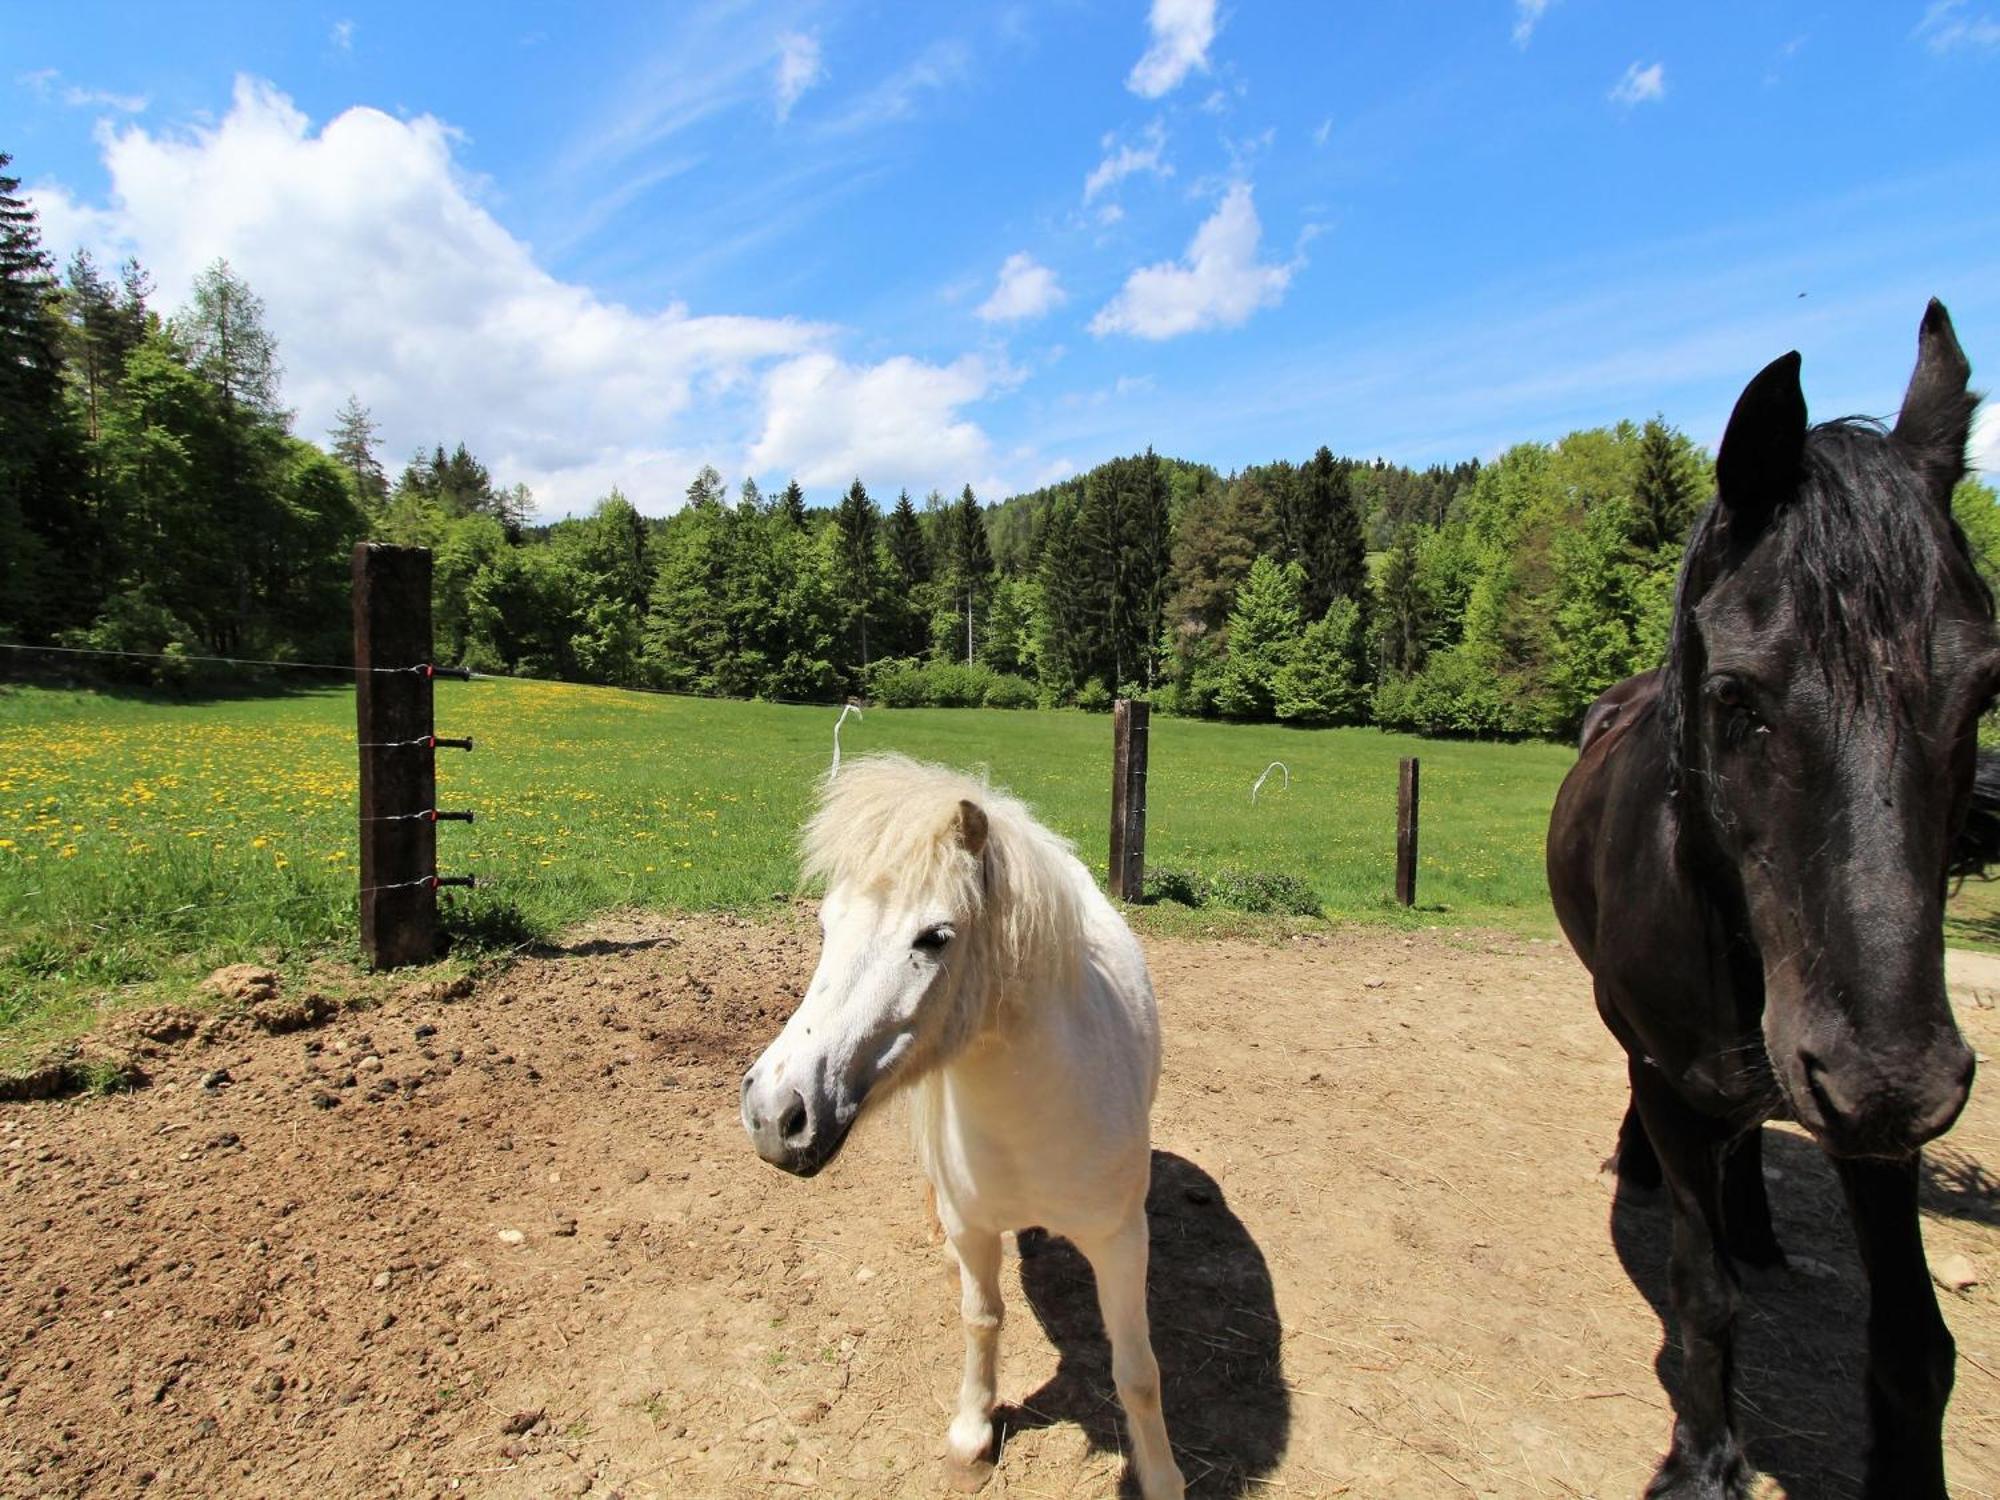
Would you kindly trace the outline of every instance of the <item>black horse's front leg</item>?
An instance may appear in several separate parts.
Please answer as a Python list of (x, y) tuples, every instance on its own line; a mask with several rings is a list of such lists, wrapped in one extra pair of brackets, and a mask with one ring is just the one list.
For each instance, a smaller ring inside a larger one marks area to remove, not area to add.
[(1752, 1268), (1767, 1269), (1786, 1265), (1785, 1253), (1776, 1238), (1763, 1168), (1763, 1131), (1760, 1125), (1748, 1132), (1727, 1151), (1723, 1169), (1723, 1217), (1728, 1251), (1733, 1259)]
[(1683, 1355), (1681, 1389), (1674, 1394), (1676, 1419), (1671, 1450), (1646, 1492), (1650, 1500), (1747, 1500), (1753, 1475), (1736, 1436), (1732, 1405), (1735, 1283), (1723, 1252), (1721, 1173), (1729, 1139), (1720, 1125), (1687, 1106), (1656, 1073), (1634, 1069), (1634, 1100), (1662, 1167), (1673, 1205), (1673, 1244), (1669, 1275), (1671, 1298)]
[(1919, 1155), (1901, 1161), (1846, 1159), (1837, 1161), (1870, 1287), (1867, 1395), (1872, 1434), (1865, 1489), (1870, 1500), (1939, 1500), (1947, 1495), (1942, 1450), (1943, 1417), (1954, 1382), (1955, 1343), (1939, 1311), (1922, 1244), (1917, 1197)]

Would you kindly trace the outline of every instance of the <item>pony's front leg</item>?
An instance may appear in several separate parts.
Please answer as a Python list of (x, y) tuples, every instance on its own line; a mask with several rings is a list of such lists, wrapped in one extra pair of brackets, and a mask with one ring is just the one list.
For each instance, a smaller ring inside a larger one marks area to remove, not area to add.
[(1872, 1434), (1864, 1494), (1872, 1500), (1941, 1500), (1947, 1494), (1942, 1449), (1942, 1420), (1954, 1382), (1955, 1344), (1940, 1314), (1927, 1268), (1918, 1215), (1918, 1155), (1903, 1161), (1856, 1159), (1836, 1161), (1870, 1285), (1867, 1395)]
[(1721, 1174), (1728, 1139), (1717, 1123), (1689, 1107), (1653, 1071), (1634, 1069), (1635, 1101), (1662, 1167), (1672, 1202), (1672, 1250), (1669, 1271), (1671, 1301), (1683, 1351), (1681, 1388), (1675, 1398), (1676, 1419), (1671, 1450), (1645, 1493), (1649, 1500), (1748, 1500), (1753, 1474), (1736, 1436), (1732, 1406), (1735, 1281), (1722, 1249)]
[(1151, 1344), (1146, 1298), (1149, 1245), (1147, 1222), (1142, 1201), (1123, 1225), (1108, 1238), (1078, 1245), (1093, 1266), (1101, 1314), (1111, 1346), (1114, 1380), (1126, 1417), (1132, 1445), (1132, 1466), (1144, 1500), (1182, 1500), (1186, 1483), (1172, 1456), (1163, 1415), (1161, 1377)]
[(957, 1409), (947, 1437), (948, 1467), (955, 1483), (965, 1489), (976, 1489), (991, 1472), (992, 1412), (995, 1405), (998, 1347), (1003, 1314), (1000, 1284), (1002, 1242), (999, 1233), (964, 1227), (951, 1235), (951, 1243), (960, 1265), (966, 1356)]

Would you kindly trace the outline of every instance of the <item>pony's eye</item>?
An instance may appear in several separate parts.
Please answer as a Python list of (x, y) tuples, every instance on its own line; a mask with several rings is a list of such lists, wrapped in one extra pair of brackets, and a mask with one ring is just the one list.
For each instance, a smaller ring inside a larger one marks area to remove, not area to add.
[(935, 953), (943, 949), (953, 939), (954, 931), (949, 925), (941, 924), (924, 930), (913, 940), (912, 948), (918, 951)]

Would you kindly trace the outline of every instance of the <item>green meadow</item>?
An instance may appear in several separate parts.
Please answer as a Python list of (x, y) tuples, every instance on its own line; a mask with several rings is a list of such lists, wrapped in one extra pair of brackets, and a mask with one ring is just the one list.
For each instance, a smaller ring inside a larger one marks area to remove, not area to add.
[[(349, 687), (189, 702), (30, 687), (0, 688), (0, 1031), (8, 1050), (76, 1027), (106, 1004), (180, 996), (215, 965), (252, 960), (290, 968), (357, 963), (354, 718)], [(595, 912), (624, 907), (755, 910), (798, 891), (792, 839), (831, 756), (833, 709), (687, 699), (550, 683), (481, 681), (437, 686), (438, 732), (475, 737), (475, 753), (439, 752), (440, 805), (474, 810), (476, 824), (439, 826), (440, 869), (478, 874), (480, 889), (449, 894), (447, 925), (461, 954), (490, 952), (543, 937)], [(1291, 877), (1318, 895), (1327, 920), (1482, 924), (1553, 935), (1540, 857), (1547, 810), (1572, 755), (1563, 745), (1423, 741), (1369, 729), (1302, 730), (1155, 718), (1150, 741), (1148, 864), (1208, 876), (1231, 871)], [(1109, 717), (1075, 712), (874, 709), (845, 723), (843, 754), (890, 750), (988, 772), (1072, 840), (1101, 879), (1106, 869), (1111, 733)], [(1419, 907), (1407, 914), (1390, 902), (1398, 759), (1421, 756), (1423, 800)], [(1285, 919), (1232, 916), (1159, 902), (1141, 920), (1175, 931), (1282, 929)], [(1271, 774), (1253, 807), (1251, 784), (1276, 759), (1291, 775)]]

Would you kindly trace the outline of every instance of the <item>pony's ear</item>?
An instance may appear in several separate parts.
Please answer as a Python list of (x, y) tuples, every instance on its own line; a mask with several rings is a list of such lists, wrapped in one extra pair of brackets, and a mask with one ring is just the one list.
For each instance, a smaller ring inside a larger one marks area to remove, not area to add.
[(1719, 500), (1725, 506), (1735, 534), (1760, 531), (1780, 503), (1790, 499), (1798, 488), (1807, 421), (1806, 406), (1799, 380), (1801, 356), (1795, 350), (1770, 363), (1746, 386), (1733, 410), (1719, 450), (1716, 467)]
[(1948, 312), (1935, 297), (1929, 303), (1920, 326), (1918, 358), (1893, 435), (1931, 480), (1941, 502), (1948, 505), (1950, 493), (1965, 473), (1964, 454), (1977, 397), (1967, 389), (1971, 368), (1956, 338)]
[(976, 859), (982, 856), (987, 846), (989, 834), (989, 821), (982, 808), (968, 800), (960, 800), (956, 822), (959, 840), (968, 853)]

